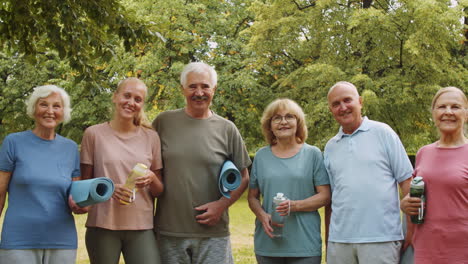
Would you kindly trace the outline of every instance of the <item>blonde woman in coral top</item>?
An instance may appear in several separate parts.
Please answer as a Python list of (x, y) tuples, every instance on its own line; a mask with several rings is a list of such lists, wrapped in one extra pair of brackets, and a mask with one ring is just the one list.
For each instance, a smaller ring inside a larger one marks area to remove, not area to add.
[[(157, 243), (153, 230), (153, 222), (154, 200), (163, 190), (163, 186), (161, 173), (162, 165), (159, 136), (147, 122), (143, 109), (147, 88), (143, 82), (136, 78), (129, 78), (120, 82), (111, 99), (114, 105), (113, 117), (110, 121), (87, 128), (83, 136), (81, 148), (81, 168), (83, 178), (107, 177), (113, 180), (116, 188), (112, 198), (106, 202), (95, 205), (90, 208), (86, 225), (86, 244), (91, 264), (114, 264), (119, 262), (121, 252), (127, 264), (149, 264), (160, 263)], [(146, 175), (137, 178), (135, 195), (124, 185), (132, 169), (138, 162), (146, 165), (148, 169)]]

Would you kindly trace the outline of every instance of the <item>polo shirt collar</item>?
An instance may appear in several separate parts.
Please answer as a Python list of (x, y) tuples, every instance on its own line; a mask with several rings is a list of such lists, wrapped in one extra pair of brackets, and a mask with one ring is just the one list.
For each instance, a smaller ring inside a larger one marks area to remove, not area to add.
[(360, 131), (368, 131), (370, 128), (370, 123), (367, 117), (368, 116), (364, 116), (361, 125), (351, 134), (345, 134), (343, 131), (343, 130), (342, 126), (340, 126), (338, 134), (336, 136), (338, 140), (342, 139), (345, 136), (352, 136)]

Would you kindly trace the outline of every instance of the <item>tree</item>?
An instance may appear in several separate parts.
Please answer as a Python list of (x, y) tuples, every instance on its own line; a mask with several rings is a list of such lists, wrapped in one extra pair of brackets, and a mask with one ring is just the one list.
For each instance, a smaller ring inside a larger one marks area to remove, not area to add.
[[(288, 97), (294, 99), (304, 108), (310, 129), (308, 142), (323, 147), (339, 128), (328, 110), (326, 98), (328, 90), (336, 81), (347, 80), (356, 84), (364, 99), (364, 114), (370, 118), (389, 123), (401, 137), (408, 151), (415, 152), (421, 145), (429, 143), (437, 137), (430, 119), (429, 108), (431, 98), (439, 87), (451, 85), (466, 89), (468, 81), (465, 38), (462, 18), (466, 16), (467, 1), (463, 0), (453, 7), (446, 0), (294, 0), (290, 1), (270, 0), (200, 0), (196, 1), (176, 0), (120, 0), (114, 7), (111, 0), (97, 1), (34, 1), (20, 0), (14, 8), (11, 1), (3, 1), (0, 7), (0, 30), (8, 29), (12, 37), (0, 37), (4, 46), (0, 53), (0, 72), (3, 81), (0, 85), (0, 140), (7, 133), (29, 128), (32, 121), (24, 117), (24, 100), (35, 86), (49, 83), (61, 85), (71, 94), (73, 101), (72, 122), (59, 128), (62, 134), (80, 142), (83, 130), (88, 126), (108, 120), (111, 112), (110, 98), (119, 80), (131, 76), (140, 77), (149, 87), (147, 110), (151, 119), (164, 110), (184, 107), (184, 99), (180, 93), (179, 75), (183, 66), (190, 61), (203, 61), (215, 66), (219, 76), (219, 84), (212, 108), (217, 114), (236, 122), (251, 152), (263, 144), (259, 121), (265, 106), (277, 97)], [(78, 30), (72, 32), (67, 15), (75, 11)], [(10, 24), (21, 20), (28, 21), (27, 26)], [(27, 52), (21, 45), (32, 46)], [(17, 33), (13, 32), (14, 27), (22, 28)], [(146, 39), (148, 32), (154, 38)], [(26, 44), (20, 44), (24, 35)], [(20, 14), (30, 14), (33, 19)], [(33, 23), (38, 25), (35, 33)]]
[(255, 24), (248, 30), (251, 35), (249, 46), (256, 58), (259, 68), (268, 68), (267, 72), (278, 79), (270, 84), (278, 89), (277, 96), (287, 96), (299, 102), (309, 114), (307, 120), (310, 125), (310, 142), (322, 147), (328, 139), (336, 133), (337, 125), (332, 122), (326, 103), (327, 90), (338, 80), (347, 80), (356, 84), (364, 99), (364, 113), (371, 118), (385, 122), (392, 126), (399, 135), (409, 151), (414, 152), (422, 145), (432, 141), (437, 137), (431, 130), (432, 126), (428, 109), (431, 97), (439, 87), (451, 85), (464, 88), (468, 82), (468, 72), (461, 53), (463, 38), (463, 26), (460, 20), (463, 16), (463, 4), (451, 8), (448, 2), (440, 0), (424, 1), (420, 0), (404, 1), (317, 1), (312, 5), (310, 0), (285, 2), (273, 0), (254, 3), (252, 7), (255, 17)]
[(56, 51), (61, 59), (67, 58), (72, 68), (79, 71), (82, 79), (87, 79), (90, 86), (95, 77), (94, 59), (110, 60), (114, 55), (114, 48), (120, 44), (115, 39), (121, 39), (127, 51), (140, 41), (154, 41), (152, 33), (140, 22), (128, 13), (117, 0), (84, 1), (40, 0), (2, 0), (0, 4), (0, 44), (15, 52), (22, 54), (33, 64), (37, 63), (38, 55), (51, 50)]

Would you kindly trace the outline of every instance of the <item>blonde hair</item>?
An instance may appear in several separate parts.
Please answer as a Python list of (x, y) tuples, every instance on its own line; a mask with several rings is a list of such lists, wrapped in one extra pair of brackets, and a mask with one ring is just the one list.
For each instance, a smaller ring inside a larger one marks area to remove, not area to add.
[(262, 132), (267, 143), (273, 145), (277, 144), (277, 140), (271, 129), (271, 121), (272, 117), (278, 113), (279, 111), (284, 110), (296, 116), (297, 121), (296, 140), (299, 143), (304, 143), (307, 138), (308, 134), (305, 118), (305, 115), (301, 107), (294, 101), (290, 99), (285, 98), (281, 98), (275, 100), (268, 105), (265, 109), (262, 116), (261, 121)]
[(55, 85), (45, 85), (41, 86), (35, 87), (33, 92), (26, 102), (27, 109), (27, 115), (33, 119), (34, 119), (34, 116), (36, 108), (36, 104), (39, 99), (47, 97), (53, 93), (59, 94), (62, 100), (63, 106), (63, 123), (68, 123), (71, 119), (71, 111), (72, 111), (71, 107), (70, 98), (67, 92), (62, 88)]
[[(147, 128), (152, 129), (151, 123), (149, 121), (143, 109), (143, 108), (139, 111), (138, 115), (135, 116), (133, 120), (133, 124), (136, 126), (142, 126)], [(148, 89), (145, 83), (141, 80), (135, 77), (130, 77), (123, 80), (122, 80), (118, 83), (117, 88), (114, 94), (116, 94), (128, 83), (132, 82), (136, 82), (142, 84), (145, 88), (145, 96), (146, 98), (147, 91)]]

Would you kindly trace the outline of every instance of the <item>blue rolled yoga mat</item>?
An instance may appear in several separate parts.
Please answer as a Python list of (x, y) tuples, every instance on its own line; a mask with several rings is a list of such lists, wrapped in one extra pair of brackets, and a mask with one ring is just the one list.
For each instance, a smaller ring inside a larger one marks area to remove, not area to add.
[(70, 192), (74, 201), (76, 202), (78, 206), (83, 207), (107, 201), (112, 195), (114, 191), (114, 185), (111, 179), (102, 177), (91, 179), (85, 180), (72, 182), (71, 188)]
[(241, 175), (234, 163), (229, 160), (226, 160), (223, 165), (219, 176), (218, 183), (219, 190), (221, 194), (227, 198), (230, 198), (230, 192), (235, 190), (240, 186), (241, 180)]

